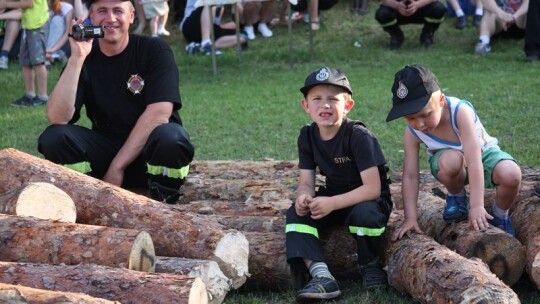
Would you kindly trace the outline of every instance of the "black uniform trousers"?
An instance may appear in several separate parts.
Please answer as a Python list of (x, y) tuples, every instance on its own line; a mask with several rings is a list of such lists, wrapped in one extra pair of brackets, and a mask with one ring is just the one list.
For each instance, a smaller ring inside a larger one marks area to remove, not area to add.
[[(58, 164), (67, 165), (89, 163), (90, 167), (89, 172), (82, 172), (99, 179), (103, 178), (108, 169), (111, 162), (125, 142), (125, 140), (114, 139), (84, 127), (70, 124), (65, 125), (51, 125), (41, 134), (38, 140), (38, 151), (43, 154), (46, 159)], [(190, 141), (188, 134), (181, 125), (174, 123), (166, 123), (155, 128), (151, 133), (140, 156), (127, 167), (124, 176), (124, 181), (122, 187), (127, 188), (148, 186), (148, 178), (164, 186), (178, 189), (183, 183), (183, 179), (177, 178), (171, 178), (161, 175), (147, 175), (147, 165), (160, 166), (174, 170), (185, 167), (192, 161), (194, 154), (194, 149)]]
[(540, 1), (536, 0), (530, 0), (529, 4), (527, 16), (527, 20), (525, 34), (525, 56), (540, 56)]
[[(385, 229), (392, 209), (392, 202), (388, 195), (387, 198), (382, 198), (372, 201), (362, 202), (350, 207), (334, 211), (321, 219), (317, 220), (313, 220), (309, 215), (301, 217), (297, 215), (294, 204), (288, 209), (286, 216), (286, 242), (287, 260), (292, 268), (307, 270), (302, 258), (306, 258), (313, 261), (325, 261), (322, 248), (321, 243), (317, 234), (321, 231), (330, 227), (341, 224), (347, 225), (352, 237), (356, 240), (358, 259), (358, 265), (365, 265), (381, 255), (382, 233)], [(336, 193), (329, 193), (323, 188), (315, 196), (329, 196), (336, 195)], [(372, 235), (369, 231), (373, 231)]]
[(447, 7), (439, 1), (436, 1), (417, 10), (416, 13), (410, 16), (403, 16), (395, 9), (382, 5), (378, 8), (375, 14), (375, 18), (383, 28), (386, 30), (390, 28), (405, 24), (424, 24), (424, 27), (432, 32), (435, 32), (444, 19), (447, 12)]

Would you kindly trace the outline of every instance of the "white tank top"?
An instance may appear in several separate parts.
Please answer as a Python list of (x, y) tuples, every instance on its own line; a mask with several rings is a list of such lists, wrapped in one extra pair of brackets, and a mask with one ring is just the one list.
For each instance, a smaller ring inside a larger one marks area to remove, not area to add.
[(447, 96), (446, 100), (450, 113), (450, 119), (453, 130), (459, 140), (457, 143), (446, 141), (430, 134), (427, 134), (417, 130), (408, 125), (408, 129), (426, 145), (428, 154), (430, 156), (440, 149), (450, 148), (462, 151), (463, 149), (462, 143), (459, 134), (457, 122), (457, 116), (460, 106), (467, 106), (471, 108), (476, 116), (474, 121), (476, 134), (482, 151), (486, 150), (493, 147), (498, 147), (498, 140), (487, 133), (476, 112), (471, 103), (466, 100), (461, 100), (457, 98)]

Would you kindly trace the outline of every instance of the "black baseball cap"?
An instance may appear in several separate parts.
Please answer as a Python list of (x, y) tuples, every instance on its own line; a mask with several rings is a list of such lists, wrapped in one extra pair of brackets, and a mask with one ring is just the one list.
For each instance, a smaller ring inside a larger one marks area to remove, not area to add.
[(305, 98), (311, 88), (317, 85), (324, 84), (334, 85), (345, 89), (348, 93), (352, 95), (352, 89), (348, 80), (346, 76), (340, 71), (336, 69), (328, 67), (322, 67), (317, 70), (313, 72), (306, 78), (304, 86), (300, 90), (303, 94)]
[(416, 113), (422, 110), (427, 104), (431, 97), (432, 93), (438, 91), (440, 89), (437, 79), (433, 73), (428, 69), (419, 65), (407, 65), (395, 74), (394, 81), (391, 91), (393, 95), (392, 99), (393, 105), (391, 110), (386, 118), (386, 122), (408, 115)]

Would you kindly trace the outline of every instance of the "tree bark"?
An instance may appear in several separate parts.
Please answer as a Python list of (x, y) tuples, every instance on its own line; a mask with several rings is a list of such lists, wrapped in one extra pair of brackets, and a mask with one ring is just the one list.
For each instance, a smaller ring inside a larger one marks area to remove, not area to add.
[(164, 204), (74, 171), (14, 149), (9, 148), (0, 150), (0, 167), (4, 169), (4, 174), (0, 175), (0, 193), (21, 187), (24, 183), (41, 181), (51, 183), (63, 190), (73, 199), (77, 208), (78, 221), (85, 224), (133, 229), (147, 231), (154, 240), (160, 240), (155, 245), (156, 254), (162, 256), (171, 256), (198, 259), (213, 260), (217, 262), (224, 273), (232, 280), (234, 288), (238, 288), (245, 282), (248, 271), (248, 244), (246, 238), (239, 232), (232, 230), (226, 230), (223, 226), (209, 222), (200, 216), (174, 210), (171, 206)]
[(0, 256), (3, 261), (58, 264), (74, 265), (79, 264), (96, 264), (114, 267), (127, 268), (147, 272), (154, 272), (155, 255), (153, 243), (148, 233), (129, 229), (113, 228), (99, 226), (54, 222), (26, 217), (0, 215)]
[(264, 202), (257, 202), (249, 200), (245, 202), (214, 200), (193, 201), (173, 206), (176, 210), (184, 212), (191, 212), (207, 216), (208, 215), (231, 216), (254, 216), (258, 215), (263, 216), (281, 216), (285, 215), (288, 208), (292, 205), (292, 201), (288, 199), (280, 200)]
[(524, 244), (526, 255), (526, 270), (530, 278), (535, 285), (537, 289), (540, 289), (540, 225), (538, 221), (540, 217), (540, 210), (538, 207), (540, 203), (540, 198), (536, 196), (531, 197), (517, 202), (511, 214), (511, 218), (513, 223), (513, 227), (517, 234), (519, 241)]
[[(426, 235), (412, 234), (394, 242), (388, 241), (387, 253), (388, 269), (388, 276), (390, 284), (399, 291), (410, 295), (422, 303), (507, 303), (521, 303), (516, 293), (493, 274), (489, 270), (485, 264), (478, 259), (468, 259), (440, 244)], [(390, 228), (386, 236), (389, 238), (393, 232), (395, 226)]]
[(193, 278), (197, 277), (201, 278), (205, 285), (208, 292), (208, 299), (210, 304), (218, 304), (222, 303), (229, 290), (231, 289), (231, 282), (223, 273), (216, 262), (205, 260), (199, 260), (170, 257), (158, 257), (156, 259), (156, 273), (170, 273), (189, 276)]
[(0, 283), (0, 303), (14, 303), (23, 304), (27, 303), (38, 304), (55, 304), (59, 303), (66, 304), (120, 304), (120, 302), (97, 298), (85, 294), (79, 293), (52, 291), (41, 289), (39, 289), (17, 285), (6, 284)]
[(525, 257), (522, 244), (517, 239), (506, 233), (498, 228), (491, 226), (485, 231), (478, 231), (470, 227), (468, 221), (463, 221), (457, 224), (447, 225), (442, 218), (442, 214), (445, 206), (445, 201), (440, 198), (425, 192), (420, 192), (419, 194), (417, 214), (419, 226), (426, 234), (434, 239), (441, 244), (446, 246), (467, 258), (476, 257), (480, 259), (489, 266), (490, 270), (502, 280), (510, 286), (514, 285), (522, 276), (525, 265)]
[(24, 184), (20, 187), (0, 195), (0, 213), (23, 216), (30, 216), (38, 218), (69, 223), (75, 223), (76, 219), (76, 209), (73, 200), (63, 191), (52, 184), (40, 182)]
[(149, 303), (168, 303), (207, 304), (207, 293), (205, 285), (200, 278), (193, 278), (186, 276), (161, 273), (149, 273), (103, 266), (82, 264), (74, 266), (70, 265), (64, 266), (41, 264), (35, 264), (4, 262), (0, 262), (0, 282), (8, 284), (19, 284), (25, 286), (31, 286), (35, 288), (65, 292), (85, 293), (91, 296), (120, 302), (124, 304)]

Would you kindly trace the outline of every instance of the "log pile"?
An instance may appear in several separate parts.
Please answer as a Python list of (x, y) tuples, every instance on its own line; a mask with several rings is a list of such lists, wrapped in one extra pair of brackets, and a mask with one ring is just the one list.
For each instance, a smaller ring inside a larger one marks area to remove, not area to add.
[[(0, 150), (0, 165), (4, 171), (0, 176), (0, 212), (12, 215), (0, 216), (0, 232), (3, 219), (20, 218), (6, 226), (11, 231), (34, 225), (43, 225), (42, 231), (20, 232), (20, 235), (35, 235), (43, 242), (59, 246), (49, 258), (30, 254), (23, 259), (21, 251), (8, 260), (0, 253), (0, 283), (18, 284), (51, 292), (84, 294), (97, 299), (88, 301), (120, 301), (124, 303), (167, 303), (170, 297), (176, 297), (175, 303), (222, 303), (228, 291), (234, 288), (284, 289), (296, 285), (290, 275), (285, 253), (284, 213), (293, 203), (298, 171), (295, 161), (195, 161), (185, 184), (183, 202), (177, 205), (162, 204), (143, 196), (100, 181), (13, 149)], [(385, 239), (386, 257), (391, 285), (422, 302), (479, 302), (504, 298), (506, 303), (518, 303), (519, 299), (508, 286), (514, 284), (525, 268), (531, 279), (540, 278), (535, 260), (540, 248), (539, 229), (530, 224), (519, 224), (519, 212), (531, 213), (534, 203), (518, 204), (512, 214), (519, 241), (496, 228), (483, 233), (473, 231), (463, 223), (447, 226), (441, 220), (444, 189), (427, 173), (422, 171), (419, 222), (426, 235), (414, 235), (392, 243), (387, 236), (402, 217), (399, 173), (393, 173), (391, 189), (396, 207)], [(51, 185), (65, 192), (76, 208), (77, 225), (65, 226), (57, 222), (42, 224), (39, 220), (19, 217), (4, 211), (13, 210), (13, 199), (4, 208), (2, 197), (21, 197), (16, 194), (29, 185), (40, 183)], [(345, 227), (335, 227), (320, 235), (328, 265), (336, 278), (359, 278), (355, 243)], [(126, 238), (115, 250), (129, 255), (127, 248), (138, 233), (147, 233), (146, 241), (153, 243), (155, 254), (146, 256), (136, 249), (146, 262), (122, 263), (98, 256), (106, 247), (86, 248), (81, 243), (104, 245), (99, 237), (113, 241), (116, 231), (124, 231)], [(92, 258), (77, 263), (61, 261), (62, 244), (72, 244), (72, 252), (85, 252)], [(523, 189), (518, 200), (525, 200), (538, 181), (538, 176), (524, 174)], [(90, 284), (85, 276), (90, 270), (97, 273), (96, 281)], [(128, 269), (133, 265), (145, 265), (145, 272)], [(493, 193), (488, 191), (485, 200), (491, 200)], [(76, 240), (68, 241), (67, 231), (74, 232), (69, 236)], [(17, 242), (7, 247), (14, 252)], [(23, 294), (22, 290), (9, 289), (14, 293)], [(129, 294), (121, 293), (125, 289), (135, 291)], [(48, 279), (35, 282), (41, 276)], [(58, 273), (68, 274), (63, 279)], [(82, 237), (84, 230), (90, 236)], [(158, 285), (168, 290), (162, 292)]]

